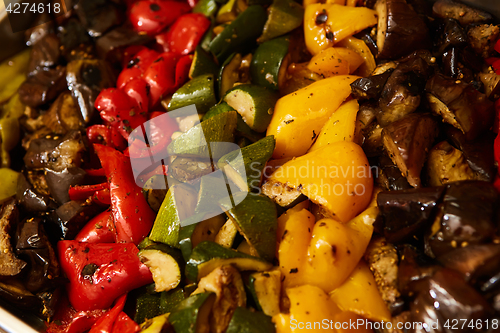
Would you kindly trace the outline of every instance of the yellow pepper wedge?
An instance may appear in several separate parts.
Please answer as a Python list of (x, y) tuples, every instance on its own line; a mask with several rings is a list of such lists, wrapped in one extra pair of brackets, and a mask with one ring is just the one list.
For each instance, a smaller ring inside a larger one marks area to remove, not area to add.
[(315, 82), (310, 85), (290, 94), (284, 96), (277, 101), (274, 111), (273, 116), (267, 131), (267, 135), (275, 135), (276, 145), (273, 155), (274, 159), (299, 156), (306, 153), (313, 143), (316, 137), (325, 123), (351, 93), (351, 89), (350, 84), (360, 77), (349, 75), (335, 76)]
[(373, 275), (367, 265), (364, 261), (360, 261), (359, 263), (347, 280), (341, 286), (330, 293), (331, 299), (344, 311), (350, 311), (358, 314), (365, 318), (375, 321), (391, 321), (391, 315), (386, 305), (379, 292)]
[[(370, 328), (370, 326), (366, 325), (366, 321), (360, 316), (353, 312), (347, 311), (343, 311), (335, 315), (334, 319), (336, 323), (341, 323), (336, 328), (338, 333), (373, 333), (373, 329)], [(347, 325), (351, 323), (356, 323), (361, 324), (355, 326)], [(362, 320), (361, 322), (357, 320)], [(365, 323), (364, 325), (360, 323)]]
[(0, 79), (0, 104), (2, 104), (8, 100), (11, 96), (15, 94), (20, 85), (25, 81), (26, 77), (26, 72), (30, 58), (31, 50), (27, 49), (21, 52), (10, 58), (3, 61), (0, 65), (0, 72), (2, 76)]
[(368, 161), (361, 147), (355, 143), (344, 141), (338, 141), (287, 162), (276, 170), (270, 177), (270, 181), (278, 182), (299, 190), (312, 201), (326, 209), (331, 215), (342, 222), (347, 222), (368, 206), (372, 194), (373, 180)]
[(17, 182), (19, 173), (8, 168), (0, 168), (0, 179), (2, 179), (2, 185), (0, 188), (0, 203), (11, 197), (16, 194), (17, 186)]
[[(346, 0), (325, 0), (327, 1), (321, 0), (304, 0), (303, 2), (303, 6), (304, 8), (307, 6), (311, 4), (322, 3), (331, 4), (346, 5)], [(347, 1), (351, 1), (353, 0), (349, 0)]]
[(273, 316), (273, 321), (276, 325), (277, 333), (292, 332), (316, 332), (335, 331), (334, 319), (336, 314), (341, 312), (335, 304), (324, 291), (317, 287), (309, 285), (303, 285), (298, 287), (287, 289), (286, 292), (290, 300), (290, 314), (280, 314)]
[(356, 73), (361, 76), (365, 77), (370, 75), (376, 67), (376, 62), (374, 57), (369, 48), (364, 41), (351, 36), (344, 39), (337, 44), (337, 45), (351, 50), (357, 53), (365, 62), (361, 63)]
[(345, 75), (350, 74), (349, 69), (350, 65), (347, 59), (341, 57), (334, 47), (329, 47), (312, 57), (307, 66), (310, 70), (324, 77), (330, 77), (336, 75)]
[[(316, 55), (321, 51), (356, 33), (376, 24), (377, 24), (377, 17), (375, 11), (365, 7), (358, 7), (344, 6), (336, 4), (322, 4), (318, 3), (309, 5), (305, 8), (304, 19), (304, 34), (306, 47), (312, 55)], [(326, 15), (326, 22), (323, 23), (317, 22), (317, 16), (321, 14)]]
[(355, 128), (356, 118), (359, 107), (357, 100), (353, 99), (342, 104), (335, 113), (334, 112), (321, 130), (314, 144), (308, 151), (311, 152), (324, 147), (330, 144), (341, 141), (346, 141), (353, 142)]
[(341, 286), (354, 269), (365, 252), (373, 232), (373, 224), (378, 214), (378, 208), (372, 206), (352, 220), (345, 224), (330, 218), (326, 218), (314, 223), (314, 216), (306, 209), (290, 212), (290, 216), (285, 226), (285, 231), (279, 249), (278, 255), (281, 271), (284, 278), (283, 284), (285, 288), (308, 284), (316, 286), (326, 292), (330, 292)]

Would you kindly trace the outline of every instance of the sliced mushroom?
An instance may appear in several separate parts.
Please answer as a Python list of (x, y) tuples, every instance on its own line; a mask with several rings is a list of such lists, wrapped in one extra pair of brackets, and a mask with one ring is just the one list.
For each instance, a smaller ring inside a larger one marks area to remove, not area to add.
[(420, 16), (407, 4), (405, 0), (378, 0), (375, 6), (378, 16), (377, 44), (379, 52), (377, 56), (378, 59), (397, 59), (416, 50), (430, 46), (430, 42), (429, 31), (426, 24)]
[(15, 228), (18, 221), (19, 212), (14, 198), (3, 203), (0, 207), (0, 276), (14, 276), (20, 273), (26, 265), (26, 262), (17, 258), (14, 253), (11, 244), (11, 238), (10, 233), (11, 229)]
[(414, 187), (420, 187), (421, 183), (420, 174), (428, 153), (438, 132), (437, 123), (435, 119), (429, 114), (411, 114), (391, 124), (382, 130), (382, 137), (384, 146), (390, 157), (407, 179), (409, 184)]
[(221, 333), (225, 332), (234, 311), (238, 307), (244, 307), (246, 304), (246, 295), (242, 278), (238, 270), (232, 266), (221, 266), (216, 269), (199, 281), (197, 289), (192, 293), (195, 294), (206, 292), (212, 292), (216, 294), (216, 299), (213, 306), (210, 320), (211, 332), (217, 333)]

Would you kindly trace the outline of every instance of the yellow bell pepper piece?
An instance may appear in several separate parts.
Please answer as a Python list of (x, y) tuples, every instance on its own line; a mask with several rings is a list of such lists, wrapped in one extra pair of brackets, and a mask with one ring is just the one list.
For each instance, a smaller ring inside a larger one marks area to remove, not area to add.
[(327, 122), (323, 127), (320, 132), (317, 139), (313, 145), (308, 151), (311, 152), (326, 146), (326, 145), (341, 141), (347, 141), (351, 142), (354, 140), (354, 136), (356, 117), (359, 107), (357, 100), (353, 99), (341, 105), (335, 113), (334, 112)]
[(0, 203), (11, 197), (16, 194), (17, 188), (17, 182), (19, 173), (8, 168), (0, 168), (0, 178), (2, 181), (2, 185), (0, 188)]
[(267, 135), (274, 135), (276, 142), (276, 146), (273, 155), (275, 159), (282, 158), (299, 156), (305, 154), (311, 146), (324, 124), (351, 93), (351, 89), (350, 84), (360, 77), (349, 75), (350, 76), (340, 75), (314, 82), (310, 85), (279, 99), (275, 106), (273, 116), (267, 131)]
[(310, 70), (325, 77), (330, 77), (336, 75), (345, 75), (349, 74), (349, 62), (345, 59), (340, 56), (334, 47), (329, 47), (312, 57), (307, 66)]
[(377, 288), (373, 275), (367, 265), (364, 261), (360, 261), (359, 263), (347, 280), (341, 286), (330, 293), (331, 299), (344, 311), (351, 311), (371, 320), (376, 321), (390, 321), (391, 317), (390, 313)]
[[(336, 323), (340, 323), (336, 327), (338, 333), (373, 333), (373, 329), (371, 329), (369, 325), (366, 324), (367, 320), (363, 318), (355, 313), (347, 311), (343, 311), (335, 315), (334, 319)], [(357, 324), (351, 327), (350, 323), (355, 323)]]
[(326, 292), (330, 292), (342, 285), (361, 259), (367, 247), (373, 232), (373, 224), (378, 214), (378, 207), (370, 207), (364, 212), (345, 224), (329, 218), (323, 219), (315, 223), (313, 215), (305, 209), (298, 211), (288, 211), (289, 217), (285, 226), (286, 231), (280, 244), (278, 255), (281, 271), (284, 278), (283, 284), (284, 288), (308, 284), (319, 287)]
[(27, 50), (21, 52), (14, 56), (0, 63), (0, 71), (1, 75), (0, 82), (0, 104), (2, 104), (8, 100), (9, 100), (11, 96), (15, 94), (20, 85), (25, 81), (26, 77), (26, 72), (30, 57), (30, 49), (25, 49)]
[[(309, 5), (311, 4), (322, 3), (331, 4), (346, 5), (346, 0), (328, 0), (324, 1), (320, 0), (304, 0), (303, 2), (303, 6), (304, 8)], [(349, 0), (347, 1), (351, 1), (353, 0)]]
[(361, 76), (365, 77), (370, 75), (376, 67), (376, 62), (373, 55), (368, 47), (364, 41), (351, 36), (344, 39), (337, 44), (337, 45), (351, 50), (357, 53), (365, 62), (361, 63), (356, 73)]
[(291, 160), (280, 167), (271, 175), (270, 180), (298, 189), (313, 202), (325, 208), (331, 215), (343, 222), (347, 222), (363, 210), (370, 202), (373, 186), (373, 180), (368, 161), (361, 147), (354, 143), (345, 141), (339, 141)]
[[(363, 7), (358, 7), (344, 6), (336, 4), (322, 4), (318, 3), (309, 5), (305, 8), (304, 19), (304, 34), (306, 46), (309, 51), (312, 55), (316, 55), (321, 51), (356, 33), (376, 24), (377, 20), (376, 11)], [(317, 24), (317, 17), (321, 14), (325, 14), (327, 18), (325, 23)]]
[(336, 314), (341, 312), (324, 291), (317, 287), (309, 285), (304, 285), (294, 288), (287, 289), (286, 292), (290, 300), (290, 314), (280, 314), (273, 316), (273, 321), (276, 325), (277, 333), (288, 332), (316, 332), (335, 331), (334, 326), (334, 319)]

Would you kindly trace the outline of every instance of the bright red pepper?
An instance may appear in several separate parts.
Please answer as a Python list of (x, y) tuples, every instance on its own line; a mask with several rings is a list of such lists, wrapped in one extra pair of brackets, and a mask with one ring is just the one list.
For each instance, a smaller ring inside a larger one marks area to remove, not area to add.
[(113, 328), (112, 333), (135, 333), (140, 331), (141, 330), (140, 326), (129, 317), (126, 313), (122, 312), (121, 312), (118, 317), (114, 324)]
[(117, 242), (131, 242), (138, 245), (149, 233), (153, 225), (155, 218), (155, 214), (146, 201), (142, 193), (142, 189), (136, 185), (131, 167), (130, 160), (120, 152), (112, 148), (97, 144), (94, 147), (108, 178), (111, 198), (111, 205), (117, 233)]
[(122, 58), (121, 62), (122, 68), (128, 67), (130, 63), (131, 65), (131, 61), (135, 56), (137, 54), (141, 51), (149, 49), (146, 46), (142, 45), (131, 45), (126, 48), (125, 49), (122, 54)]
[(179, 60), (176, 67), (175, 79), (175, 83), (176, 89), (185, 83), (188, 79), (189, 72), (192, 62), (193, 56), (191, 55), (186, 55), (179, 59)]
[(153, 282), (152, 276), (147, 266), (142, 263), (137, 255), (139, 251), (135, 245), (130, 243), (113, 244), (105, 243), (92, 244), (66, 240), (58, 242), (57, 246), (61, 269), (63, 270), (69, 281), (67, 285), (68, 296), (71, 304), (77, 311), (84, 311), (109, 308), (116, 298), (132, 290)]
[(499, 53), (500, 53), (500, 37), (496, 42), (494, 48), (495, 51)]
[(154, 107), (163, 97), (174, 92), (177, 89), (176, 84), (176, 66), (180, 56), (171, 52), (164, 52), (155, 60), (143, 74), (144, 79), (150, 88), (150, 92), (149, 96), (150, 100), (150, 106)]
[(104, 183), (91, 185), (82, 185), (70, 186), (68, 193), (71, 200), (84, 200), (91, 196), (97, 191), (102, 190), (108, 187), (109, 186), (107, 182)]
[(105, 173), (103, 168), (98, 168), (100, 169), (87, 169), (83, 170), (87, 173), (87, 175), (94, 177), (105, 177)]
[(96, 191), (92, 197), (92, 200), (99, 204), (108, 206), (111, 205), (111, 197), (110, 193), (109, 188), (107, 188), (100, 190)]
[(491, 64), (491, 65), (493, 69), (497, 75), (500, 75), (500, 59), (499, 59), (495, 61)]
[(77, 311), (71, 306), (67, 297), (64, 295), (59, 299), (54, 317), (50, 324), (47, 325), (47, 333), (80, 333), (87, 332), (93, 325), (96, 322), (105, 315), (108, 310), (104, 309), (100, 309), (89, 311)]
[(86, 131), (89, 142), (91, 144), (97, 143), (113, 147), (119, 150), (124, 150), (127, 144), (122, 135), (118, 131), (115, 127), (103, 125), (93, 125), (88, 127)]
[(121, 295), (116, 301), (114, 306), (102, 317), (93, 325), (89, 332), (90, 333), (112, 333), (113, 328), (114, 324), (121, 313), (125, 304), (126, 298), (126, 294)]
[(200, 13), (191, 13), (180, 16), (174, 23), (167, 32), (156, 36), (157, 42), (163, 46), (165, 51), (169, 51), (184, 55), (194, 52), (196, 47), (211, 24), (210, 20)]
[(122, 71), (118, 77), (117, 82), (117, 87), (122, 88), (130, 81), (141, 77), (141, 76), (145, 71), (151, 65), (153, 61), (157, 59), (160, 54), (154, 50), (146, 48), (134, 55), (132, 59), (128, 63)]
[(128, 95), (130, 99), (134, 100), (138, 107), (141, 112), (148, 112), (149, 104), (148, 88), (146, 82), (141, 78), (137, 78), (130, 81), (123, 86), (123, 91)]
[(82, 228), (74, 239), (75, 240), (80, 242), (95, 243), (114, 243), (116, 238), (116, 231), (114, 225), (113, 217), (112, 213), (110, 209), (108, 209), (93, 218)]
[(162, 31), (166, 27), (173, 23), (178, 16), (190, 12), (191, 8), (187, 3), (183, 2), (167, 0), (168, 1), (148, 0), (135, 2), (131, 7), (129, 17), (130, 21), (136, 30), (140, 32), (146, 32), (147, 34), (154, 35)]

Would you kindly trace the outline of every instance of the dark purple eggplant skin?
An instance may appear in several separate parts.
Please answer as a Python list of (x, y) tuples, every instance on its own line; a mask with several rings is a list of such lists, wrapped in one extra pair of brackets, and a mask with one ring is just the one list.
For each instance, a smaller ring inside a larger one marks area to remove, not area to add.
[(84, 170), (80, 168), (76, 167), (71, 168), (66, 168), (61, 171), (56, 171), (49, 169), (45, 169), (46, 173), (46, 178), (48, 187), (49, 187), (51, 196), (60, 204), (63, 204), (71, 200), (68, 193), (70, 186), (81, 185), (83, 182), (86, 174)]
[(421, 181), (420, 177), (421, 171), (427, 157), (427, 153), (431, 149), (438, 132), (437, 122), (430, 114), (412, 113), (382, 129), (382, 138), (384, 146), (388, 154), (401, 171), (406, 177), (410, 185), (416, 188), (421, 187)]
[(83, 201), (72, 201), (67, 202), (60, 206), (54, 211), (50, 213), (49, 218), (51, 235), (56, 235), (60, 239), (73, 239), (85, 224), (93, 217), (105, 210), (106, 207), (99, 205), (91, 200)]
[(403, 190), (397, 191), (384, 191), (379, 193), (377, 197), (377, 202), (383, 221), (384, 228), (383, 231), (388, 242), (395, 243), (399, 243), (410, 240), (415, 236), (422, 235), (425, 231), (432, 223), (432, 218), (435, 214), (436, 208), (444, 193), (445, 187), (426, 187), (424, 188)]
[(25, 277), (23, 282), (27, 290), (33, 293), (49, 290), (55, 288), (59, 282), (57, 278), (60, 276), (60, 269), (54, 249), (45, 230), (42, 218), (30, 218), (22, 221), (18, 226), (16, 233), (16, 254), (22, 259), (29, 263), (29, 272)]
[(108, 0), (88, 0), (84, 1), (79, 1), (74, 9), (81, 23), (87, 30), (90, 36), (95, 37), (99, 37), (109, 30), (113, 27), (121, 24), (124, 19), (124, 8)]
[(462, 26), (474, 23), (482, 23), (490, 21), (493, 19), (492, 15), (481, 10), (473, 8), (461, 3), (450, 0), (439, 0), (434, 3), (433, 8), (433, 16), (440, 18), (449, 18), (457, 20)]
[[(500, 244), (488, 243), (490, 244), (485, 244), (471, 245), (455, 249), (437, 258), (437, 259), (443, 266), (454, 270), (462, 274), (465, 279), (470, 280), (471, 276), (481, 269), (483, 265), (488, 262), (493, 258), (500, 257)], [(500, 274), (500, 266), (498, 266), (497, 270)]]
[(372, 35), (372, 28), (368, 28), (354, 35), (354, 37), (363, 40), (366, 44), (370, 50), (375, 57), (378, 53), (378, 48), (375, 40)]
[(499, 194), (491, 183), (480, 181), (462, 181), (448, 184), (443, 200), (437, 208), (437, 214), (432, 226), (424, 237), (426, 254), (432, 257), (438, 257), (450, 252), (456, 248), (477, 244), (484, 244), (490, 242), (496, 234), (498, 227), (496, 213), (499, 201)]
[[(414, 286), (414, 292), (417, 296), (410, 305), (412, 322), (418, 322), (427, 323), (433, 329), (421, 330), (421, 332), (453, 332), (453, 329), (447, 329), (443, 326), (448, 322), (452, 328), (452, 319), (465, 320), (467, 323), (472, 322), (483, 321), (493, 316), (494, 310), (484, 297), (464, 280), (460, 273), (447, 268), (443, 268), (436, 271), (432, 277), (427, 277), (419, 281)], [(460, 332), (476, 332), (470, 327), (464, 327), (460, 326)]]
[(53, 67), (57, 65), (60, 59), (61, 54), (60, 49), (60, 42), (58, 37), (54, 34), (47, 34), (42, 38), (32, 47), (30, 57), (30, 61), (28, 65), (28, 75), (34, 75), (36, 71), (48, 67)]
[(390, 75), (387, 80), (380, 93), (380, 97), (378, 102), (380, 111), (377, 115), (377, 119), (380, 125), (384, 127), (396, 121), (413, 112), (419, 107), (421, 100), (421, 95), (424, 90), (426, 79), (428, 78), (430, 71), (429, 67), (425, 60), (417, 54), (412, 54), (399, 64), (396, 68)]
[(494, 116), (494, 103), (488, 99), (485, 95), (475, 89), (473, 85), (457, 80), (450, 78), (438, 73), (430, 78), (427, 82), (425, 90), (429, 93), (433, 95), (446, 105), (453, 114), (455, 119), (463, 132), (465, 133), (467, 140), (472, 140), (492, 127)]
[(31, 107), (38, 107), (53, 101), (60, 93), (66, 89), (66, 69), (63, 67), (57, 67), (55, 68), (46, 68), (36, 71), (35, 74), (27, 78), (21, 85), (18, 91), (21, 102)]
[(490, 297), (498, 295), (500, 291), (500, 255), (496, 254), (498, 255), (491, 256), (481, 265), (478, 267), (476, 269), (470, 277), (470, 283), (483, 293), (484, 293)]
[(62, 48), (62, 54), (68, 63), (73, 60), (77, 59), (82, 55), (76, 50), (84, 50), (88, 55), (92, 55), (94, 51), (91, 38), (84, 26), (79, 22), (79, 20), (73, 17), (66, 21), (58, 27), (58, 32), (57, 34), (60, 40)]
[(403, 244), (398, 246), (398, 250), (400, 259), (398, 270), (398, 289), (404, 297), (410, 297), (414, 292), (414, 286), (419, 281), (427, 277), (431, 277), (435, 272), (441, 268), (439, 263), (423, 254), (419, 249), (412, 245), (408, 244)]
[(379, 98), (382, 91), (387, 81), (391, 75), (394, 70), (391, 69), (381, 74), (369, 76), (365, 78), (360, 78), (351, 83), (352, 96), (359, 100), (370, 99), (375, 99)]
[(437, 54), (441, 55), (447, 50), (454, 47), (461, 47), (467, 44), (467, 33), (457, 20), (451, 19), (446, 19), (442, 22), (438, 23), (438, 27), (433, 35), (435, 36), (434, 47)]
[(385, 33), (385, 41), (381, 50), (380, 48), (376, 59), (397, 59), (414, 51), (420, 49), (425, 49), (429, 47), (431, 43), (429, 35), (429, 30), (423, 19), (407, 4), (405, 0), (387, 0), (387, 29)]
[(458, 62), (458, 59), (460, 50), (455, 47), (453, 47), (443, 52), (442, 57), (442, 67), (443, 73), (447, 76), (455, 78), (458, 78), (460, 74)]
[(411, 186), (398, 168), (393, 162), (386, 154), (382, 154), (379, 158), (378, 164), (380, 169), (379, 174), (377, 181), (382, 182), (382, 185), (386, 190), (393, 191), (411, 189)]
[(27, 180), (23, 173), (18, 178), (16, 198), (19, 203), (25, 211), (32, 213), (45, 212), (55, 209), (57, 206), (54, 200), (50, 196), (38, 193), (33, 187)]
[(462, 151), (470, 167), (474, 171), (480, 176), (479, 180), (489, 181), (493, 181), (497, 171), (497, 167), (495, 166), (494, 153), (494, 146), (495, 134), (488, 131), (472, 141), (467, 141), (466, 136), (459, 130), (451, 126), (447, 125), (445, 131), (445, 133), (449, 141), (458, 149)]

